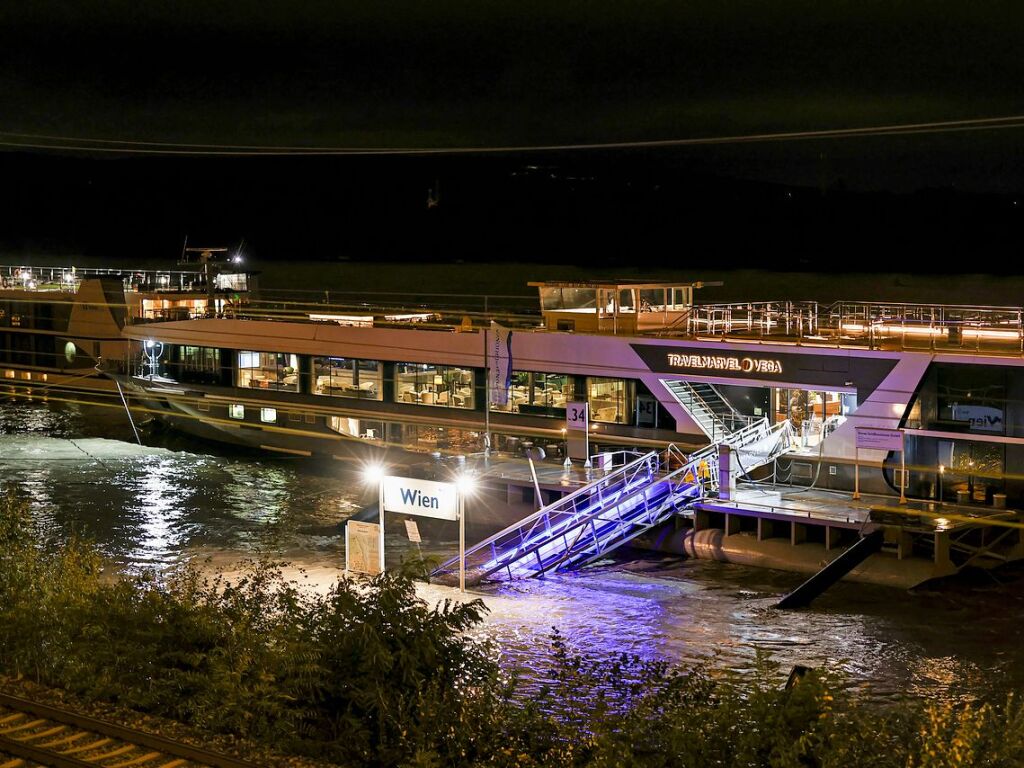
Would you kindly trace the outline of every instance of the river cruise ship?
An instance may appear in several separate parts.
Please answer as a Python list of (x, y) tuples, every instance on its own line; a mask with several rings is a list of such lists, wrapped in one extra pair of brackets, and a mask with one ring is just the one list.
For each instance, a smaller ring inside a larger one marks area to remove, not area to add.
[(0, 266), (0, 384), (8, 394), (47, 394), (64, 400), (116, 393), (117, 383), (106, 373), (122, 369), (130, 346), (122, 332), (126, 325), (217, 316), (248, 299), (257, 277), (240, 269), (226, 249), (186, 249), (176, 270), (149, 270), (32, 266)]
[[(486, 309), (363, 301), (349, 305), (262, 301), (237, 304), (213, 317), (126, 323), (125, 384), (131, 403), (178, 429), (202, 437), (286, 454), (347, 459), (377, 454), (394, 461), (427, 453), (520, 455), (531, 448), (542, 448), (548, 460), (563, 461), (575, 438), (571, 407), (586, 408), (590, 454), (676, 445), (688, 451), (713, 443), (757, 421), (789, 422), (790, 448), (771, 468), (775, 481), (824, 489), (852, 490), (858, 474), (861, 491), (994, 504), (1024, 503), (1024, 331), (1021, 308), (858, 302), (773, 301), (720, 304), (697, 301), (701, 283), (544, 282), (531, 284), (539, 293), (539, 307), (502, 309), (496, 301)], [(508, 341), (508, 383), (501, 397), (488, 396), (488, 375), (498, 363), (493, 341)], [(865, 428), (903, 432), (903, 449), (858, 447), (858, 431)]]

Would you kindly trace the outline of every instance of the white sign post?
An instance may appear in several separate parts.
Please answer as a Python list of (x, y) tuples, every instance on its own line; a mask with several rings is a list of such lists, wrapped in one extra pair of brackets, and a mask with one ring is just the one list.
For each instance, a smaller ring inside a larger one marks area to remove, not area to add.
[(886, 428), (856, 426), (855, 431), (856, 436), (855, 451), (855, 482), (854, 499), (860, 499), (859, 482), (859, 449), (894, 451), (899, 451), (901, 456), (900, 483), (900, 496), (899, 503), (903, 504), (907, 503), (906, 494), (905, 434), (903, 430)]
[(465, 593), (465, 507), (463, 495), (455, 484), (394, 476), (383, 476), (379, 487), (380, 571), (384, 571), (384, 511), (459, 522), (460, 556), (460, 590)]

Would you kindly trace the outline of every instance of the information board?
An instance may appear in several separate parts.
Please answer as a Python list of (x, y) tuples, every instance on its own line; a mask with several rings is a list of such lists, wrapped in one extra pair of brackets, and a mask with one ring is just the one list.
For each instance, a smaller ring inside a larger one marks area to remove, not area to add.
[(417, 543), (421, 543), (421, 538), (416, 521), (406, 519), (405, 524), (408, 538), (410, 542)]
[(894, 451), (903, 451), (903, 436), (901, 430), (895, 429), (868, 427), (856, 427), (856, 447), (860, 449)]
[(346, 570), (364, 574), (375, 575), (380, 572), (380, 557), (379, 540), (380, 528), (378, 524), (349, 520), (346, 525)]

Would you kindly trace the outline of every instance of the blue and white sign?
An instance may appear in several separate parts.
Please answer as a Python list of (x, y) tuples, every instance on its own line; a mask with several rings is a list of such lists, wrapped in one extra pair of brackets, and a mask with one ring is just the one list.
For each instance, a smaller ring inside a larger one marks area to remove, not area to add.
[(459, 519), (457, 489), (455, 484), (393, 476), (385, 476), (383, 480), (383, 506), (385, 511), (454, 521)]

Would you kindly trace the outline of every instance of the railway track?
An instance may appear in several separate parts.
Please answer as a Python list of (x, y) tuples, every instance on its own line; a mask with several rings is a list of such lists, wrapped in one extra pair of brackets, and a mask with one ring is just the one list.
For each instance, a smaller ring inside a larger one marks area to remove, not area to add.
[(10, 695), (0, 693), (0, 768), (32, 768), (39, 766), (59, 768), (258, 768), (255, 764), (167, 738)]

